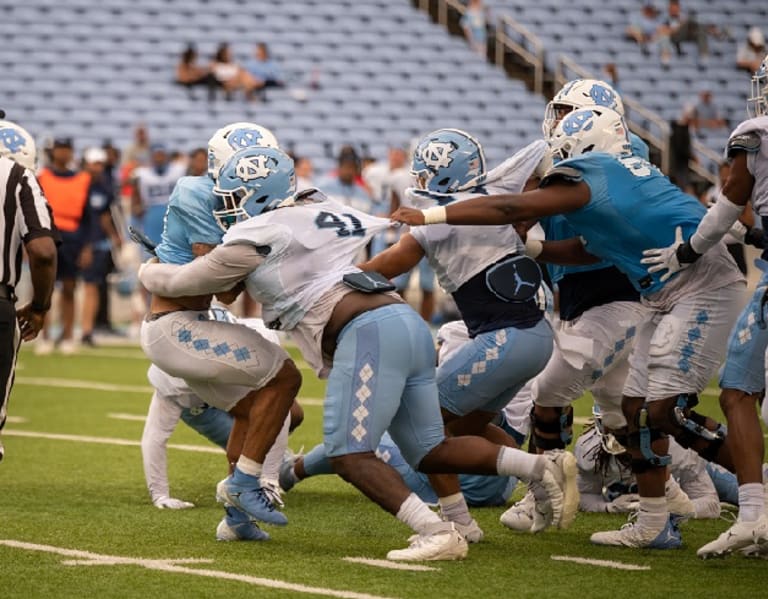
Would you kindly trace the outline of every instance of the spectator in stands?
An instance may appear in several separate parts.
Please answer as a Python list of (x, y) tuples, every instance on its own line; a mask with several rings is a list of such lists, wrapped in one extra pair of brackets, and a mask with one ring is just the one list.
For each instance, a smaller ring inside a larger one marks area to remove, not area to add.
[(460, 25), (469, 44), (474, 51), (484, 57), (487, 53), (487, 31), (486, 10), (483, 4), (482, 0), (470, 0), (464, 13), (460, 21)]
[(188, 156), (187, 169), (186, 174), (189, 176), (201, 176), (207, 174), (208, 162), (207, 149), (200, 147), (201, 148), (196, 148), (191, 151)]
[(617, 66), (614, 62), (604, 64), (602, 71), (603, 75), (604, 81), (609, 82), (616, 92), (621, 93), (619, 76)]
[(192, 91), (195, 86), (203, 86), (207, 88), (209, 101), (214, 100), (218, 81), (209, 68), (198, 64), (198, 55), (195, 46), (190, 43), (182, 53), (176, 68), (176, 83), (187, 88), (190, 97), (193, 97)]
[[(43, 168), (38, 176), (39, 182), (52, 210), (55, 225), (61, 234), (61, 243), (58, 249), (57, 280), (61, 283), (59, 300), (61, 333), (57, 341), (58, 349), (65, 354), (72, 354), (78, 349), (74, 341), (75, 299), (76, 282), (81, 270), (89, 268), (92, 261), (92, 249), (90, 242), (92, 216), (89, 208), (88, 197), (92, 177), (87, 172), (72, 170), (73, 152), (73, 144), (71, 138), (58, 138), (53, 141), (50, 167)], [(40, 354), (50, 353), (53, 348), (46, 329), (41, 340), (36, 347), (36, 352)]]
[(299, 156), (294, 158), (296, 180), (297, 190), (299, 191), (313, 187), (314, 187), (313, 176), (313, 165), (311, 159), (307, 157)]
[(713, 101), (713, 97), (710, 85), (705, 83), (702, 86), (697, 99), (686, 106), (683, 111), (688, 114), (690, 121), (690, 125), (694, 132), (700, 132), (704, 129), (719, 129), (727, 126), (727, 122)]
[(93, 333), (100, 302), (99, 287), (104, 285), (112, 265), (111, 260), (112, 248), (117, 252), (122, 248), (122, 240), (112, 219), (111, 208), (115, 201), (114, 189), (105, 174), (108, 154), (101, 148), (89, 148), (84, 154), (84, 171), (90, 175), (91, 181), (88, 193), (88, 202), (91, 215), (91, 229), (88, 241), (92, 248), (92, 258), (90, 266), (83, 270), (84, 294), (82, 317), (81, 324), (83, 345), (94, 346)]
[(134, 141), (125, 151), (124, 157), (125, 163), (131, 163), (135, 166), (143, 166), (149, 163), (150, 153), (149, 149), (150, 145), (149, 137), (147, 129), (144, 124), (138, 124), (134, 131)]
[(261, 42), (256, 45), (254, 58), (246, 64), (246, 69), (251, 76), (262, 84), (258, 89), (261, 99), (265, 101), (266, 97), (264, 90), (270, 87), (284, 87), (285, 83), (283, 74), (281, 69), (277, 62), (271, 58), (268, 47), (265, 43)]
[(737, 55), (737, 67), (741, 70), (746, 70), (751, 76), (760, 66), (762, 61), (766, 54), (766, 46), (764, 34), (758, 26), (752, 26), (748, 33), (747, 40), (739, 47)]
[(232, 92), (239, 90), (243, 90), (247, 98), (251, 98), (255, 90), (263, 86), (263, 82), (255, 79), (233, 59), (231, 50), (228, 43), (220, 44), (212, 61), (210, 69), (217, 81), (225, 90), (225, 97), (228, 101), (232, 99)]
[(688, 184), (689, 178), (689, 162), (693, 158), (691, 142), (691, 123), (692, 117), (690, 111), (683, 109), (679, 119), (671, 122), (670, 147), (670, 180), (682, 189), (685, 189)]
[(679, 0), (669, 0), (666, 20), (659, 29), (657, 35), (661, 49), (661, 59), (663, 64), (668, 64), (673, 46), (678, 56), (683, 55), (681, 42), (696, 42), (699, 58), (708, 56), (708, 36), (712, 35), (721, 39), (731, 38), (729, 32), (713, 25), (700, 24), (694, 11), (690, 11), (683, 17)]
[(642, 8), (641, 13), (633, 17), (626, 30), (625, 35), (640, 45), (643, 53), (649, 54), (648, 44), (653, 41), (659, 27), (658, 12), (652, 3), (645, 3)]

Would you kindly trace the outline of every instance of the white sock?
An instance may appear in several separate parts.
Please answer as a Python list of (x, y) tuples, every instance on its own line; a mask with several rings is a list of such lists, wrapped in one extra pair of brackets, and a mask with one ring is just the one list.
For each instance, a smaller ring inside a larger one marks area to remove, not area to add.
[(444, 518), (449, 521), (465, 525), (472, 522), (472, 517), (468, 510), (467, 504), (463, 494), (459, 492), (449, 496), (439, 498), (440, 511)]
[(431, 525), (438, 524), (442, 522), (438, 515), (434, 512), (415, 494), (411, 493), (401, 505), (396, 515), (397, 519), (404, 523), (417, 533), (422, 534), (426, 533)]
[(288, 446), (288, 440), (290, 424), (290, 414), (285, 419), (283, 426), (274, 443), (265, 457), (261, 479), (264, 481), (277, 482), (279, 479), (279, 474), (285, 452)]
[(682, 491), (681, 487), (680, 487), (678, 482), (671, 476), (665, 483), (665, 495), (668, 499), (672, 499), (678, 496)]
[(241, 455), (238, 460), (237, 465), (237, 469), (243, 473), (255, 477), (260, 477), (263, 469), (263, 465), (243, 455)]
[(669, 518), (669, 514), (667, 506), (667, 500), (665, 496), (659, 497), (643, 497), (641, 496), (639, 500), (639, 509), (637, 521), (638, 525), (642, 528), (658, 532), (662, 531), (666, 525)]
[(530, 454), (515, 448), (506, 447), (502, 447), (497, 458), (497, 473), (501, 476), (514, 476), (525, 481), (537, 481), (541, 479), (544, 473), (545, 465), (545, 458), (536, 454)]
[(739, 486), (738, 490), (739, 506), (739, 514), (738, 521), (753, 522), (758, 520), (765, 510), (765, 489), (762, 483), (748, 483)]

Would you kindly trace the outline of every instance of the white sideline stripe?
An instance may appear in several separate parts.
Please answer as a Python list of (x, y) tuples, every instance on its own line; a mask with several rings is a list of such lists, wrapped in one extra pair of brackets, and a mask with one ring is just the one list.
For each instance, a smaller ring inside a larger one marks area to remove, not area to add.
[(555, 561), (560, 561), (571, 562), (586, 565), (590, 565), (630, 571), (646, 571), (651, 570), (650, 566), (646, 566), (631, 564), (609, 560), (604, 560), (585, 558), (570, 556), (564, 556), (552, 555), (551, 559)]
[[(56, 440), (68, 441), (84, 443), (106, 444), (111, 445), (122, 446), (141, 447), (141, 442), (135, 440), (116, 438), (87, 436), (66, 434), (45, 433), (33, 431), (5, 430), (3, 436), (10, 436)], [(220, 448), (212, 446), (193, 445), (185, 444), (173, 444), (169, 443), (166, 447), (174, 449), (193, 452), (223, 454), (224, 450)]]
[(419, 572), (430, 571), (439, 571), (439, 568), (420, 565), (395, 562), (385, 560), (357, 557), (343, 557), (342, 560), (347, 562), (361, 564), (378, 567), (396, 570), (419, 571)]
[(303, 593), (348, 599), (389, 599), (384, 597), (351, 591), (337, 590), (320, 587), (313, 587), (279, 580), (232, 573), (216, 570), (189, 568), (176, 564), (183, 563), (195, 563), (185, 559), (149, 559), (115, 556), (93, 553), (86, 551), (76, 550), (12, 540), (0, 540), (0, 545), (32, 551), (40, 551), (78, 559), (62, 561), (67, 565), (134, 565), (153, 570), (243, 582), (257, 586)]
[(575, 424), (582, 425), (586, 425), (590, 422), (591, 418), (585, 417), (574, 417), (573, 419), (573, 423)]
[(115, 384), (98, 381), (91, 381), (74, 379), (47, 377), (17, 377), (15, 384), (33, 386), (70, 388), (103, 391), (142, 393), (153, 393), (154, 389), (150, 386), (144, 385), (131, 385)]
[(21, 424), (26, 423), (29, 421), (27, 418), (16, 416), (7, 416), (6, 419), (6, 423), (15, 424)]
[(144, 422), (146, 421), (146, 416), (142, 415), (131, 414), (125, 413), (108, 413), (107, 416), (109, 418), (120, 420)]

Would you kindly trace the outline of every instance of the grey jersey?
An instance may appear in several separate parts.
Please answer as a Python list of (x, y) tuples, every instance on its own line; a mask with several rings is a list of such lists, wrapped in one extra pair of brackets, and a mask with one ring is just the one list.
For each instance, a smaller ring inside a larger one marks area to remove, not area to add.
[(747, 167), (755, 180), (751, 200), (755, 212), (760, 216), (768, 216), (768, 116), (761, 116), (744, 121), (734, 130), (729, 139), (727, 151), (729, 153), (734, 150), (744, 150), (748, 152)]

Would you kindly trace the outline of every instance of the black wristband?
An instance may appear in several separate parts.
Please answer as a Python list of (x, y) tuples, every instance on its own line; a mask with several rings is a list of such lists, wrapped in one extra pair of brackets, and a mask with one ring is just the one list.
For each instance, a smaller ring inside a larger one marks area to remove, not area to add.
[(684, 263), (690, 264), (696, 261), (700, 258), (702, 254), (697, 253), (691, 246), (689, 241), (687, 241), (678, 246), (676, 250), (676, 255), (679, 263), (683, 264)]
[(32, 312), (44, 314), (50, 310), (51, 304), (50, 300), (45, 304), (41, 304), (34, 301), (30, 302), (30, 308)]
[(761, 249), (765, 249), (765, 242), (764, 229), (753, 227), (748, 229), (746, 234), (744, 242), (757, 248)]

